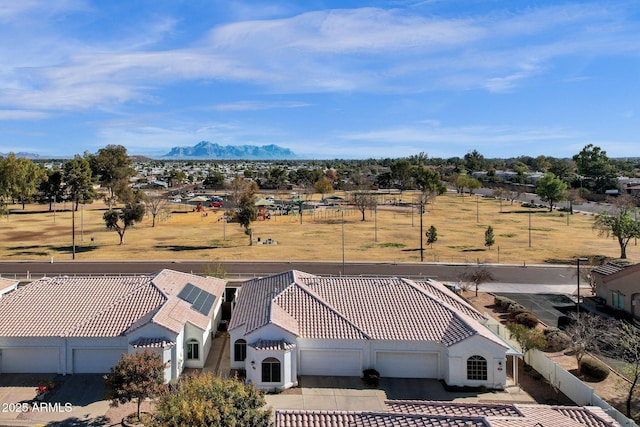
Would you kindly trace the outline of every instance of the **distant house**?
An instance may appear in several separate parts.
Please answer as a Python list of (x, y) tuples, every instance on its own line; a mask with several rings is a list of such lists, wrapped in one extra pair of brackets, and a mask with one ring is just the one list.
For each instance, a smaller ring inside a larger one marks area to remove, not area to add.
[(449, 402), (435, 401), (390, 401), (385, 402), (387, 411), (347, 411), (325, 410), (278, 410), (275, 414), (275, 427), (305, 427), (309, 426), (322, 427), (363, 426), (462, 427), (501, 427), (512, 426), (525, 427), (548, 426), (575, 427), (620, 427), (620, 424), (598, 407), (583, 407), (533, 404)]
[(19, 281), (14, 279), (0, 278), (0, 298), (9, 293), (15, 291), (18, 287)]
[(620, 265), (613, 263), (607, 263), (592, 270), (596, 286), (596, 296), (600, 298), (610, 307), (627, 312), (636, 319), (640, 319), (640, 264), (628, 265)]
[(60, 374), (89, 373), (106, 373), (124, 355), (144, 349), (150, 349), (161, 354), (166, 365), (165, 381), (175, 381), (185, 367), (203, 368), (211, 345), (212, 332), (216, 331), (220, 319), (222, 298), (226, 282), (215, 278), (206, 278), (169, 270), (163, 270), (155, 274), (139, 276), (88, 276), (43, 278), (6, 295), (0, 301), (0, 373), (56, 373)]
[(415, 281), (400, 278), (320, 277), (298, 271), (291, 271), (272, 276), (251, 280), (242, 284), (229, 328), (231, 340), (231, 368), (245, 368), (247, 381), (265, 389), (286, 388), (296, 385), (300, 375), (361, 376), (364, 369), (374, 368), (384, 377), (436, 378), (457, 386), (485, 386), (491, 388), (504, 388), (506, 384), (506, 360), (510, 347), (481, 324), (485, 317), (440, 283), (431, 280)]

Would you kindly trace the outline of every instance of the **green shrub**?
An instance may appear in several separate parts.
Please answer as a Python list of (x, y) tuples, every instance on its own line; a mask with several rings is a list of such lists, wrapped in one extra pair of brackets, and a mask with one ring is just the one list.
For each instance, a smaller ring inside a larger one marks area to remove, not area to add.
[(536, 327), (539, 322), (538, 318), (532, 313), (528, 312), (523, 312), (518, 314), (514, 318), (514, 322), (522, 325), (526, 327), (531, 329)]
[(515, 309), (509, 311), (508, 317), (510, 321), (512, 321), (516, 318), (515, 317), (523, 313), (528, 313), (529, 311), (524, 308), (521, 305), (520, 307), (514, 308)]
[(608, 366), (596, 359), (592, 357), (588, 356), (584, 356), (580, 363), (580, 372), (587, 377), (592, 380), (596, 382), (602, 381), (608, 377), (610, 371)]
[(514, 301), (509, 301), (505, 307), (505, 308), (508, 312), (512, 312), (518, 310), (526, 310), (525, 307), (518, 303)]
[(501, 308), (505, 308), (506, 307), (508, 303), (514, 303), (514, 301), (506, 297), (502, 296), (494, 296), (494, 303), (497, 307)]
[(363, 371), (363, 379), (366, 384), (370, 386), (377, 387), (379, 383), (380, 375), (378, 371), (372, 368), (368, 368)]
[(559, 329), (554, 327), (544, 329), (544, 334), (547, 340), (547, 344), (543, 351), (548, 352), (557, 352), (562, 351), (569, 347), (571, 343), (570, 337), (565, 333)]

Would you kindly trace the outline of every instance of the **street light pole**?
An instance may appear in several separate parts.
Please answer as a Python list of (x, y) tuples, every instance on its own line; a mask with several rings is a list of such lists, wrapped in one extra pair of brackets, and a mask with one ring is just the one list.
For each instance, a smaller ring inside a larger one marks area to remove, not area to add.
[(424, 204), (421, 200), (420, 207), (420, 258), (422, 263), (424, 260), (424, 256), (423, 237), (423, 215), (422, 213), (424, 208)]
[(345, 275), (345, 244), (344, 225), (344, 209), (341, 209), (342, 217), (342, 275)]
[(576, 311), (579, 316), (580, 310), (580, 274), (581, 276), (580, 267), (580, 262), (583, 261), (588, 261), (588, 259), (586, 258), (579, 258), (581, 257), (577, 258), (577, 298)]
[(529, 207), (529, 219), (528, 238), (529, 236), (528, 246), (530, 247), (532, 246), (531, 231), (532, 231), (531, 224), (531, 204)]
[(479, 196), (480, 195), (476, 194), (476, 218), (478, 224), (479, 222)]

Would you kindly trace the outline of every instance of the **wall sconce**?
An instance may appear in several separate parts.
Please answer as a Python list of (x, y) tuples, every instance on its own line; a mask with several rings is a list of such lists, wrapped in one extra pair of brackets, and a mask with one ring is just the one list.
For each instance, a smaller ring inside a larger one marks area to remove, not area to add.
[(255, 370), (256, 369), (255, 365), (256, 365), (255, 361), (252, 360), (251, 363), (252, 370), (253, 369)]

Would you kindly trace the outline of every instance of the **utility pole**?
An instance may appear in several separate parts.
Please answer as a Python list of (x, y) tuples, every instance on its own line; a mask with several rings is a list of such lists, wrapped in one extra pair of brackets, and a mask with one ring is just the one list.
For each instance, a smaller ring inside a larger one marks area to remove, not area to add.
[(423, 215), (424, 203), (421, 199), (420, 206), (420, 258), (422, 263), (424, 261), (424, 257), (423, 236)]

